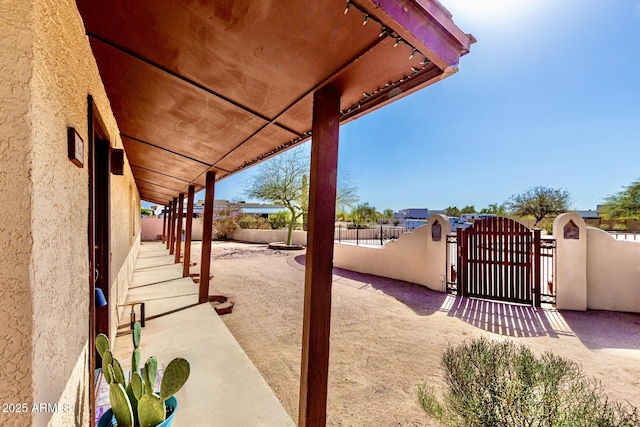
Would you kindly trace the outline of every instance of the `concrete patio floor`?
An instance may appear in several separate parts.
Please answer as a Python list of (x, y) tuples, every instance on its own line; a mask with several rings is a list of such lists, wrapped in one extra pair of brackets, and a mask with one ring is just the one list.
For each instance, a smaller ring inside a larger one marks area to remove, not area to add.
[[(143, 361), (154, 354), (165, 367), (175, 357), (183, 357), (191, 363), (191, 374), (187, 383), (177, 394), (179, 407), (174, 420), (175, 426), (291, 426), (295, 425), (275, 395), (210, 304), (197, 304), (198, 286), (189, 278), (182, 278), (182, 264), (174, 264), (174, 255), (170, 256), (163, 243), (142, 243), (126, 301), (146, 301), (146, 326), (142, 329), (141, 350)], [(124, 369), (129, 369), (132, 349), (131, 336), (127, 334), (129, 322), (128, 308), (124, 308), (114, 347), (114, 355), (121, 361)]]

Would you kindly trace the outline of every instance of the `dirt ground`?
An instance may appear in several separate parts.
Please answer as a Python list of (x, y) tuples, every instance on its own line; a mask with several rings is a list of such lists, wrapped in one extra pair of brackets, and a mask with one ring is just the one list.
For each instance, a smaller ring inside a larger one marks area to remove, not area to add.
[[(601, 381), (609, 398), (626, 401), (640, 407), (640, 316), (613, 312), (560, 312), (552, 308), (535, 308), (459, 298), (430, 290), (410, 283), (334, 268), (327, 426), (434, 426), (417, 404), (415, 387), (423, 381), (441, 391), (444, 385), (439, 362), (444, 349), (476, 337), (485, 336), (500, 340), (510, 339), (528, 346), (538, 354), (549, 351), (578, 362), (586, 373)], [(233, 313), (222, 317), (224, 322), (271, 387), (293, 419), (297, 421), (304, 283), (304, 251), (281, 252), (268, 249), (265, 245), (215, 241), (212, 252), (212, 270), (215, 275), (210, 292), (232, 295), (236, 303)], [(200, 246), (194, 243), (192, 259), (199, 260)]]

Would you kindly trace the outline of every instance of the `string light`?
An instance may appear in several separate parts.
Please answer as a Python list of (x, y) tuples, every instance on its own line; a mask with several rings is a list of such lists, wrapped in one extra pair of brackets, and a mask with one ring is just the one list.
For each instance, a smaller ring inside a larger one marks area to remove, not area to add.
[[(412, 50), (408, 60), (412, 59), (418, 54), (423, 55), (424, 59), (420, 64), (421, 68), (411, 67), (412, 73), (403, 77), (396, 81), (386, 83), (384, 87), (378, 88), (370, 93), (362, 92), (363, 98), (347, 109), (340, 111), (342, 117), (347, 115), (367, 104), (369, 99), (385, 93), (392, 93), (396, 85), (404, 83), (425, 69), (431, 61), (418, 49), (405, 40), (392, 29), (386, 27), (383, 23), (373, 16), (370, 15), (367, 11), (352, 0), (346, 0), (346, 6), (344, 12), (345, 16), (352, 6), (361, 12), (364, 16), (362, 25), (364, 26), (371, 20), (375, 21), (381, 28), (378, 38), (387, 35), (395, 39), (394, 48), (402, 43), (408, 45)], [(288, 142), (277, 147), (253, 160), (246, 162), (241, 166), (237, 167), (226, 174), (223, 177), (231, 175), (242, 169), (259, 162), (277, 153), (300, 143), (310, 138), (312, 134), (310, 130), (297, 137), (292, 139)]]

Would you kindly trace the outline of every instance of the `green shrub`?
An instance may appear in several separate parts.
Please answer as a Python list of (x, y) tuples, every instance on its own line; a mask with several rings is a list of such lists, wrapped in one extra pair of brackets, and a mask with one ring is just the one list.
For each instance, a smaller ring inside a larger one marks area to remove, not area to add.
[(627, 231), (627, 227), (626, 223), (618, 222), (617, 222), (613, 224), (612, 229), (612, 230), (617, 231)]
[(538, 358), (527, 348), (509, 341), (496, 342), (485, 338), (480, 338), (455, 348), (450, 346), (446, 349), (442, 359), (444, 378), (448, 388), (443, 401), (439, 400), (433, 389), (423, 384), (417, 387), (418, 402), (427, 414), (442, 425), (453, 426), (501, 426), (508, 427), (531, 426), (638, 426), (640, 422), (637, 409), (629, 405), (608, 401), (599, 383), (585, 377), (576, 363), (556, 356), (549, 352)]
[(546, 231), (549, 235), (553, 234), (553, 222), (547, 222), (542, 225), (542, 229)]
[(291, 216), (290, 212), (283, 210), (269, 216), (268, 221), (272, 229), (283, 229), (288, 226), (290, 222)]
[(271, 226), (268, 221), (264, 218), (258, 215), (245, 215), (240, 218), (238, 222), (240, 227), (244, 229), (271, 229)]

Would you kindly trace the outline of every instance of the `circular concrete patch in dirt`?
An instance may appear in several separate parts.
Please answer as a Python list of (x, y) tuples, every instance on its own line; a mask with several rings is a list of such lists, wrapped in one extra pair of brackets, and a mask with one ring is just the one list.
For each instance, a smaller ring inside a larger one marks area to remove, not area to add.
[(268, 245), (269, 249), (286, 250), (300, 250), (304, 249), (304, 245), (294, 245), (296, 244), (288, 245), (283, 242), (273, 242)]

